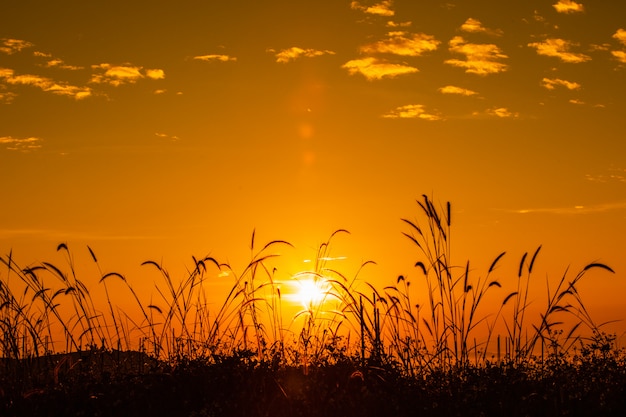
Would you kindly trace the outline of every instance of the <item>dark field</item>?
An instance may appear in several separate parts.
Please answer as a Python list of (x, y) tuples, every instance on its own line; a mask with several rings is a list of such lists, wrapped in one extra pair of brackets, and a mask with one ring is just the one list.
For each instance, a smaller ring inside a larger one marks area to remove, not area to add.
[(206, 360), (183, 361), (175, 366), (169, 366), (135, 353), (103, 352), (93, 351), (77, 355), (42, 358), (39, 362), (3, 363), (0, 415), (6, 416), (327, 416), (623, 416), (626, 411), (626, 370), (623, 357), (616, 357), (613, 352), (588, 352), (574, 363), (551, 358), (543, 365), (486, 364), (430, 373), (421, 377), (407, 377), (392, 363), (359, 363), (358, 358), (336, 357), (334, 363), (310, 366), (305, 374), (302, 368), (280, 366), (271, 362), (258, 362), (247, 352)]

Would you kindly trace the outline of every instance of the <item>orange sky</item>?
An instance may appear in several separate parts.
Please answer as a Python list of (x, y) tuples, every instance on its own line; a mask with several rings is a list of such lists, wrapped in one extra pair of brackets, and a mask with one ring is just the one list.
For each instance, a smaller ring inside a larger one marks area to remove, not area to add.
[(259, 2), (167, 1), (45, 2), (26, 0), (3, 5), (0, 17), (0, 174), (3, 196), (0, 211), (0, 250), (26, 265), (56, 258), (56, 244), (67, 241), (79, 260), (89, 261), (86, 245), (94, 249), (104, 267), (142, 281), (140, 263), (150, 258), (182, 271), (196, 257), (210, 254), (240, 270), (249, 258), (249, 239), (255, 227), (259, 244), (275, 239), (289, 240), (296, 248), (285, 250), (280, 272), (285, 279), (308, 266), (301, 261), (315, 256), (316, 247), (339, 227), (352, 233), (338, 238), (335, 249), (348, 276), (365, 260), (376, 261), (362, 276), (381, 286), (395, 283), (397, 275), (416, 276), (417, 253), (401, 232), (408, 231), (400, 220), (417, 216), (416, 200), (425, 192), (437, 202), (453, 202), (453, 256), (461, 266), (469, 258), (480, 276), (499, 252), (508, 251), (500, 272), (503, 281), (515, 279), (521, 254), (543, 244), (536, 281), (541, 289), (546, 275), (558, 278), (569, 264), (574, 273), (591, 261), (602, 261), (616, 270), (615, 276), (595, 272), (584, 287), (590, 307), (602, 318), (626, 318), (626, 256), (626, 145), (623, 134), (626, 105), (626, 6), (620, 2), (528, 1), (523, 2), (463, 1), (273, 1)]

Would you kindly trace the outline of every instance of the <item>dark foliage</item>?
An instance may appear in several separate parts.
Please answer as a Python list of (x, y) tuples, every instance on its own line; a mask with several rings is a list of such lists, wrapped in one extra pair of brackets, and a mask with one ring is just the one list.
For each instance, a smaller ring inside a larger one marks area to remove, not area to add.
[(388, 416), (622, 416), (626, 411), (626, 367), (619, 357), (594, 355), (589, 349), (576, 361), (560, 361), (554, 358), (544, 364), (522, 365), (510, 363), (489, 364), (434, 372), (421, 378), (408, 378), (390, 364), (367, 364), (361, 367), (351, 358), (343, 358), (335, 363), (312, 366), (306, 371), (297, 367), (278, 367), (270, 362), (258, 362), (243, 353), (203, 360), (183, 361), (175, 366), (152, 364), (141, 369), (90, 366), (76, 367), (56, 374), (55, 378), (41, 381), (26, 391), (15, 390), (4, 378), (0, 392), (0, 416), (185, 416)]

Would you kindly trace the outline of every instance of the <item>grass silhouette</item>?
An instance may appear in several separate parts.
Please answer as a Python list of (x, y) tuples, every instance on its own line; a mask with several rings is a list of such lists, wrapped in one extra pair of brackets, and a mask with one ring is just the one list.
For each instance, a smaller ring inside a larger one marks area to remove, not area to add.
[[(450, 202), (438, 208), (428, 196), (421, 196), (416, 220), (402, 219), (407, 229), (403, 233), (418, 253), (414, 264), (426, 293), (418, 305), (412, 281), (403, 275), (381, 289), (359, 279), (360, 270), (374, 262), (364, 262), (353, 276), (328, 266), (334, 240), (349, 232), (338, 229), (319, 247), (311, 270), (295, 275), (323, 285), (323, 298), (307, 304), (293, 317), (283, 317), (283, 295), (271, 264), (280, 249), (291, 244), (277, 239), (259, 247), (252, 232), (250, 261), (240, 274), (212, 257), (197, 258), (183, 279), (175, 279), (162, 264), (150, 260), (141, 264), (159, 275), (155, 283), (157, 299), (145, 301), (125, 276), (117, 272), (104, 273), (92, 248), (86, 248), (100, 275), (97, 289), (89, 288), (78, 275), (73, 254), (64, 242), (56, 248), (68, 259), (65, 269), (47, 262), (24, 268), (15, 263), (12, 252), (0, 258), (4, 268), (0, 282), (0, 410), (2, 415), (74, 415), (78, 413), (98, 415), (268, 415), (413, 415), (418, 411), (425, 415), (537, 415), (585, 414), (620, 415), (626, 410), (623, 393), (626, 386), (625, 355), (615, 344), (615, 335), (605, 334), (585, 306), (577, 285), (589, 273), (615, 273), (607, 264), (590, 263), (571, 278), (567, 270), (555, 283), (547, 282), (547, 301), (536, 317), (531, 314), (529, 292), (541, 247), (522, 256), (512, 289), (503, 291), (502, 281), (492, 277), (505, 252), (496, 257), (482, 277), (471, 270), (469, 261), (459, 267), (451, 261), (452, 222)], [(208, 277), (225, 272), (234, 280), (222, 303), (213, 305), (206, 284)], [(115, 304), (112, 288), (121, 284), (135, 304), (131, 313)], [(487, 311), (486, 295), (502, 297), (495, 311)], [(104, 305), (96, 305), (92, 291), (102, 290)]]

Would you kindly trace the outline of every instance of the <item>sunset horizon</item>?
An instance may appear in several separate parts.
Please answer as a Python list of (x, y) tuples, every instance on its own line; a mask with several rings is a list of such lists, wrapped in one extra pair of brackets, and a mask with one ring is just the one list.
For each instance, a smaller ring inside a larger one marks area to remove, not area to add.
[[(102, 309), (107, 309), (100, 274), (117, 272), (132, 284), (145, 304), (163, 308), (154, 284), (163, 278), (146, 261), (165, 267), (176, 280), (185, 280), (197, 260), (210, 257), (229, 268), (211, 268), (207, 280), (227, 292), (263, 245), (277, 240), (287, 243), (271, 246), (277, 282), (289, 283), (294, 311), (321, 296), (297, 294), (297, 277), (314, 271), (320, 246), (339, 229), (324, 259), (332, 269), (381, 290), (397, 284), (399, 277), (424, 285), (424, 275), (416, 265), (425, 258), (409, 237), (409, 222), (422, 223), (424, 195), (442, 213), (450, 202), (450, 265), (460, 278), (467, 265), (472, 278), (486, 278), (493, 261), (505, 252), (493, 276), (503, 288), (492, 288), (482, 310), (488, 316), (516, 286), (521, 260), (539, 251), (533, 274), (532, 307), (541, 310), (547, 301), (546, 286), (595, 263), (605, 265), (616, 272), (590, 271), (578, 288), (590, 315), (623, 346), (626, 340), (626, 144), (623, 137), (623, 115), (626, 110), (626, 9), (624, 5), (557, 0), (510, 3), (445, 1), (419, 5), (407, 0), (235, 3), (197, 2), (111, 2), (101, 5), (70, 0), (52, 4), (30, 1), (6, 4), (0, 19), (0, 167), (4, 195), (0, 225), (0, 256), (28, 269), (47, 261), (63, 269), (75, 265)], [(132, 295), (122, 288), (110, 297), (133, 306)], [(413, 301), (425, 306), (429, 296), (421, 289)], [(6, 267), (0, 269), (1, 280), (13, 279)], [(209, 305), (218, 307), (223, 300), (217, 296)], [(300, 284), (313, 291), (314, 281)]]

